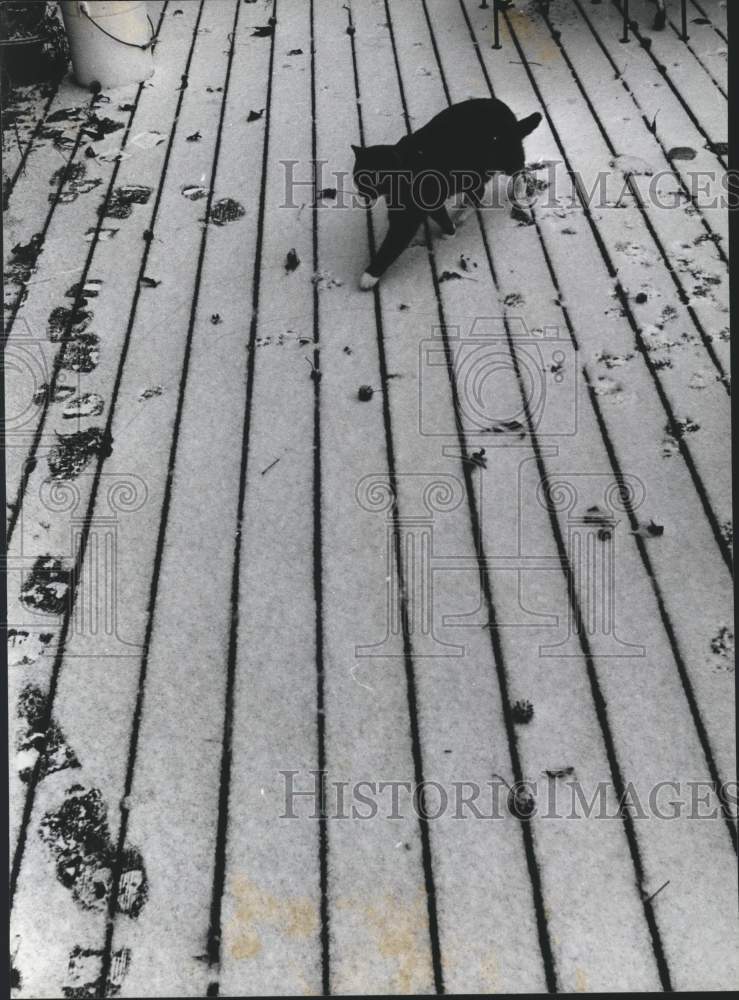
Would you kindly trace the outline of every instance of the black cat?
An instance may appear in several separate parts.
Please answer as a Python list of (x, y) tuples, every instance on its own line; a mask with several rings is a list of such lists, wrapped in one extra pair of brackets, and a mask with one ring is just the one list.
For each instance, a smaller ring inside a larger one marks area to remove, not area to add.
[(360, 280), (360, 289), (369, 290), (409, 244), (425, 215), (435, 220), (446, 235), (453, 235), (455, 228), (444, 204), (453, 195), (463, 193), (468, 202), (479, 205), (487, 181), (496, 171), (515, 176), (525, 169), (523, 139), (541, 123), (542, 116), (537, 112), (519, 121), (505, 103), (492, 99), (473, 99), (448, 107), (416, 132), (404, 137), (394, 145), (355, 147), (354, 183), (359, 194), (370, 205), (383, 196), (388, 206), (389, 230), (379, 250)]

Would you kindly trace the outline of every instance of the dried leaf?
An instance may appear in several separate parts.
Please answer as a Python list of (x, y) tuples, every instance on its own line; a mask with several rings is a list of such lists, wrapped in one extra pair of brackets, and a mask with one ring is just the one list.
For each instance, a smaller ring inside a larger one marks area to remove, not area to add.
[(667, 152), (668, 159), (673, 160), (692, 160), (696, 158), (696, 151), (690, 147), (674, 147)]

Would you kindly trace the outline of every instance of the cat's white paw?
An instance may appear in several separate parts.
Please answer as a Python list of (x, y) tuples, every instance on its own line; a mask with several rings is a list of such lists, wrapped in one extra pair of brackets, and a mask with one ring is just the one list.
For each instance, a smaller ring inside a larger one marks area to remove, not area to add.
[(449, 233), (442, 230), (440, 233), (440, 238), (446, 240), (453, 239), (456, 235), (456, 231)]
[(373, 289), (379, 283), (379, 278), (372, 275), (365, 271), (360, 278), (359, 285), (360, 289), (366, 291)]

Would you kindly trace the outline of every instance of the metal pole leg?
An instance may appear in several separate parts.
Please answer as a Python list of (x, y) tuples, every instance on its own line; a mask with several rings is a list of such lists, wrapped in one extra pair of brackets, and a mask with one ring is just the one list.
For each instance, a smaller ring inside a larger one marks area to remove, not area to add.
[(623, 4), (623, 34), (621, 42), (626, 44), (629, 40), (629, 0), (622, 0)]
[(493, 0), (493, 32), (494, 36), (493, 41), (493, 48), (498, 49), (501, 47), (500, 42), (500, 5), (498, 0)]
[(494, 42), (493, 49), (501, 49), (500, 41), (499, 22), (499, 5), (498, 0), (494, 0), (493, 4), (494, 10)]
[(681, 6), (682, 24), (682, 40), (687, 43), (688, 40), (687, 13), (687, 0), (682, 0)]

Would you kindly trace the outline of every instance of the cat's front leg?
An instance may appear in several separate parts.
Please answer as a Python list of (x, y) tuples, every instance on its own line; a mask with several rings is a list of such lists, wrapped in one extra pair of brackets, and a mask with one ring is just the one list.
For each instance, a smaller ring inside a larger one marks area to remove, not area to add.
[(447, 236), (454, 236), (456, 232), (456, 227), (444, 205), (443, 204), (440, 208), (430, 213), (432, 218), (440, 227), (443, 233)]
[(461, 225), (466, 221), (476, 208), (480, 207), (484, 197), (486, 185), (486, 181), (482, 180), (473, 187), (465, 190), (462, 197), (462, 206), (457, 210), (454, 221), (457, 226)]
[(363, 274), (360, 279), (359, 286), (361, 290), (370, 290), (376, 286), (380, 278), (388, 268), (409, 245), (421, 222), (421, 218), (417, 213), (402, 209), (390, 211), (390, 224), (386, 237), (367, 270)]
[(359, 286), (360, 290), (365, 291), (371, 290), (379, 283), (379, 277), (374, 276), (367, 270), (360, 276)]

